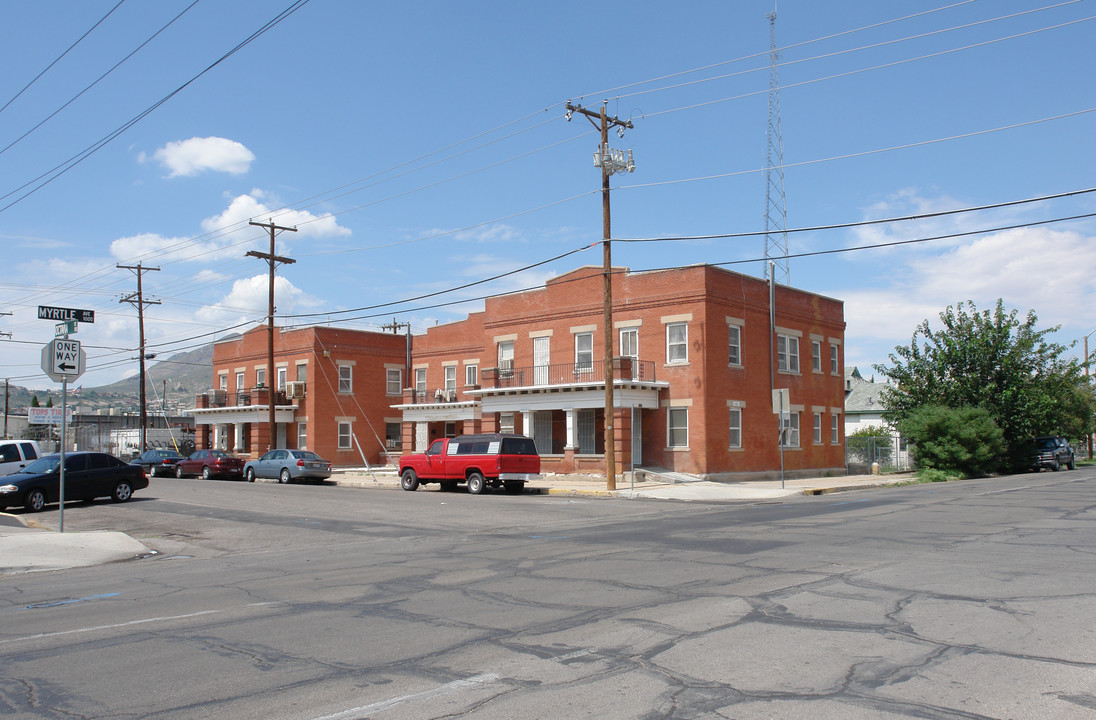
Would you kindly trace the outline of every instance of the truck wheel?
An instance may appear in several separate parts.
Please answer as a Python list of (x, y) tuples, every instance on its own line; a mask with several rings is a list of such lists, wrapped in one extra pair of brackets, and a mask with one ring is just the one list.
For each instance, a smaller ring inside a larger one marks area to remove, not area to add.
[(504, 483), (505, 491), (510, 494), (519, 494), (523, 492), (524, 486), (524, 481), (508, 481)]
[(1054, 472), (1058, 472), (1060, 469), (1060, 465), (1059, 463), (1056, 459), (1051, 467)]
[(467, 486), (469, 494), (481, 494), (485, 487), (485, 478), (480, 472), (472, 472), (467, 479)]
[(401, 474), (401, 488), (406, 491), (415, 491), (419, 485), (419, 481), (414, 470), (407, 468)]
[(1067, 469), (1072, 470), (1076, 469), (1075, 468), (1075, 457), (1071, 456), (1067, 464)]

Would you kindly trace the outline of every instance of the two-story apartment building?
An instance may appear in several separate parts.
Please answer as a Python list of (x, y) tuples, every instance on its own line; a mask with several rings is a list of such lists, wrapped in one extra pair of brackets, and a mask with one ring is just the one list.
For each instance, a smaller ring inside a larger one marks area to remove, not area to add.
[[(782, 285), (775, 288), (775, 333), (770, 320), (770, 292), (764, 280), (709, 266), (634, 273), (620, 267), (613, 273), (613, 428), (619, 470), (648, 465), (718, 479), (772, 477), (783, 466), (789, 474), (843, 473), (843, 303)], [(402, 446), (422, 450), (435, 437), (474, 432), (522, 432), (535, 438), (545, 472), (604, 472), (605, 389), (603, 283), (602, 268), (584, 267), (548, 281), (543, 288), (487, 299), (484, 311), (413, 337), (411, 380), (396, 411), (403, 415)], [(773, 413), (772, 386), (788, 389), (790, 407), (782, 419)]]
[[(196, 448), (223, 448), (246, 458), (256, 458), (271, 447), (309, 449), (338, 465), (385, 464), (390, 452), (398, 453), (401, 416), (390, 408), (400, 402), (408, 356), (407, 339), (402, 335), (315, 326), (284, 330), (275, 327), (275, 368), (268, 368), (268, 329), (263, 325), (234, 338), (214, 343), (212, 391), (197, 398), (196, 408), (190, 412), (196, 423)], [(276, 436), (269, 435), (269, 397), (274, 389)]]

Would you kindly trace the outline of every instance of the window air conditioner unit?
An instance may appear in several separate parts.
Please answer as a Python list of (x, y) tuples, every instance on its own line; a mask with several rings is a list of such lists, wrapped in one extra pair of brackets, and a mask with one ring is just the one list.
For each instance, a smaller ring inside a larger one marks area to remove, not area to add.
[(218, 404), (224, 404), (227, 399), (227, 391), (222, 389), (214, 389), (210, 391), (210, 395), (213, 403)]
[(304, 398), (306, 393), (306, 383), (303, 381), (291, 381), (286, 383), (285, 389), (287, 398)]

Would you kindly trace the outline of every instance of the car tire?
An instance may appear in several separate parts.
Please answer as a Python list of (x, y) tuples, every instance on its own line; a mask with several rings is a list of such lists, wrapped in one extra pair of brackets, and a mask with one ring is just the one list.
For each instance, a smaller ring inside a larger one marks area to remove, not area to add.
[(472, 472), (467, 479), (467, 486), (469, 494), (481, 494), (484, 490), (486, 484), (484, 476), (478, 472)]
[(1072, 470), (1076, 469), (1075, 468), (1075, 458), (1071, 456), (1067, 464), (1067, 469)]
[(1058, 472), (1060, 469), (1060, 464), (1058, 461), (1053, 461), (1055, 462), (1051, 465), (1051, 469), (1055, 472)]
[(401, 488), (406, 491), (415, 491), (419, 486), (419, 481), (414, 470), (407, 468), (401, 474)]
[(211, 479), (212, 475), (210, 468), (207, 466), (203, 466), (201, 474), (203, 479), (207, 480)]
[(126, 502), (131, 499), (133, 491), (132, 486), (128, 481), (121, 481), (115, 485), (111, 495), (112, 501), (117, 503)]
[(184, 475), (183, 471), (181, 467), (177, 465), (175, 469), (175, 474), (176, 478), (180, 478), (180, 479), (184, 477)]
[(245, 472), (245, 477), (246, 481), (251, 483), (255, 482), (256, 477), (254, 468), (248, 468)]
[(289, 484), (291, 477), (290, 472), (287, 468), (283, 468), (279, 475), (279, 483), (284, 484)]
[(46, 503), (46, 498), (44, 492), (38, 488), (33, 488), (26, 493), (24, 500), (24, 510), (27, 512), (40, 512), (44, 507)]
[(156, 477), (156, 467), (157, 466), (153, 465), (149, 467), (148, 474), (149, 477), (152, 478)]

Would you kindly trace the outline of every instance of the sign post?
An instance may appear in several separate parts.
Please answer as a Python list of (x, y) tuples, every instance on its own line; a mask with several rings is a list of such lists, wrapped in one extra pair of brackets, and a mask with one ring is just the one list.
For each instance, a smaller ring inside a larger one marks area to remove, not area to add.
[[(67, 386), (69, 381), (75, 381), (83, 374), (86, 363), (86, 356), (79, 341), (69, 339), (67, 335), (55, 339), (43, 347), (41, 355), (41, 367), (52, 380), (62, 383), (61, 430), (59, 480), (59, 532), (64, 532), (65, 474), (65, 449), (67, 441)], [(39, 316), (42, 317), (42, 307), (39, 307)], [(60, 318), (69, 323), (69, 318)]]
[(790, 411), (790, 391), (788, 388), (772, 389), (773, 412), (778, 415), (778, 444), (780, 457), (781, 473), (781, 488), (785, 489), (784, 447), (784, 442), (788, 418)]

